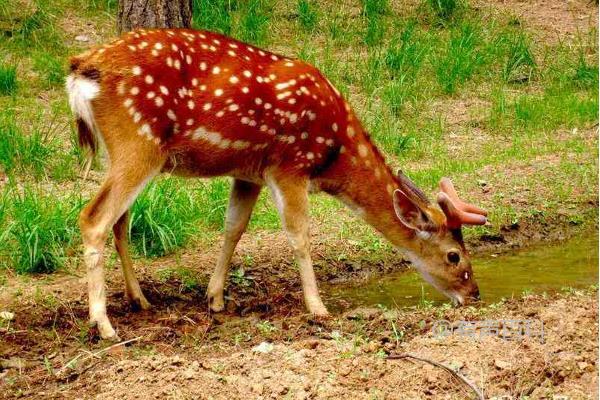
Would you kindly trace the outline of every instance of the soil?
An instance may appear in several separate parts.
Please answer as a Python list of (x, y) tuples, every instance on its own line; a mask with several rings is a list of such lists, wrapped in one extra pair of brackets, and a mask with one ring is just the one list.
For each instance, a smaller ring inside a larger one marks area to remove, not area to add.
[[(94, 343), (88, 352), (77, 340), (93, 344), (90, 331), (83, 333), (77, 325), (85, 316), (85, 301), (62, 302), (53, 313), (39, 305), (18, 312), (11, 333), (6, 333), (1, 352), (7, 357), (6, 348), (21, 349), (4, 361), (3, 386), (0, 397), (130, 399), (163, 398), (251, 398), (332, 399), (343, 398), (463, 399), (471, 396), (470, 391), (444, 370), (419, 361), (386, 359), (386, 355), (408, 353), (447, 365), (467, 377), (489, 397), (507, 395), (517, 398), (527, 395), (535, 399), (561, 395), (574, 399), (597, 398), (598, 392), (598, 297), (594, 289), (549, 296), (531, 295), (486, 308), (424, 309), (409, 311), (360, 309), (323, 321), (314, 321), (296, 312), (264, 323), (265, 314), (212, 318), (198, 307), (183, 307), (195, 301), (167, 300), (168, 306), (152, 313), (124, 315), (125, 309), (110, 309), (120, 327), (126, 318), (129, 324), (119, 332), (123, 340), (134, 340), (127, 345), (110, 347), (111, 343)], [(498, 337), (433, 336), (432, 325), (439, 320), (455, 321), (514, 320), (544, 321), (544, 337), (525, 337), (508, 340)], [(110, 350), (94, 355), (107, 345)]]

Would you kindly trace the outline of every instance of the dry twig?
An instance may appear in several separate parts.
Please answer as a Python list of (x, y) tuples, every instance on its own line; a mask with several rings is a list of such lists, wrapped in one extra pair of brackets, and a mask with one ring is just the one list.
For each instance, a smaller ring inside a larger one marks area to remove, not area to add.
[(391, 354), (386, 358), (391, 360), (400, 359), (412, 359), (424, 362), (443, 369), (448, 372), (453, 376), (470, 388), (476, 395), (478, 400), (486, 400), (481, 390), (473, 383), (464, 376), (443, 364), (439, 363), (435, 361), (417, 356), (410, 353), (404, 353), (402, 354)]
[(89, 354), (87, 356), (81, 359), (81, 363), (85, 361), (92, 358), (99, 358), (99, 355), (104, 353), (114, 348), (138, 341), (143, 337), (138, 335), (138, 337), (117, 343), (92, 353), (93, 352), (86, 351), (83, 353), (78, 354), (78, 355), (69, 361), (62, 367), (57, 371), (56, 375), (60, 376), (69, 368), (73, 368), (74, 364), (85, 354)]

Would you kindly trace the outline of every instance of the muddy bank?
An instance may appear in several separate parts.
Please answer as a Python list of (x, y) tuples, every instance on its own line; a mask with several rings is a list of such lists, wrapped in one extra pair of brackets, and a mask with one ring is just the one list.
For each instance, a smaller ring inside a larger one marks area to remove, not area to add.
[[(363, 309), (320, 323), (311, 323), (301, 316), (282, 318), (268, 326), (259, 319), (247, 318), (241, 323), (205, 323), (189, 315), (170, 315), (175, 323), (170, 335), (157, 335), (152, 333), (156, 325), (149, 324), (142, 337), (130, 345), (117, 347), (96, 357), (81, 350), (69, 353), (39, 354), (38, 360), (29, 360), (20, 371), (14, 368), (3, 371), (3, 398), (19, 395), (30, 398), (210, 398), (219, 399), (242, 398), (287, 398), (298, 399), (321, 398), (435, 398), (463, 399), (471, 394), (444, 370), (416, 361), (385, 360), (388, 353), (410, 353), (443, 363), (460, 372), (482, 389), (487, 397), (509, 395), (515, 398), (526, 395), (534, 399), (566, 394), (571, 399), (598, 398), (597, 336), (598, 297), (594, 289), (546, 296), (530, 296), (491, 307), (454, 309), (438, 308), (401, 312), (377, 309)], [(436, 320), (460, 321), (527, 319), (544, 322), (544, 340), (534, 336), (508, 341), (499, 337), (470, 338), (462, 336), (435, 337), (430, 330)], [(80, 361), (72, 364), (72, 368), (62, 368), (77, 355)]]

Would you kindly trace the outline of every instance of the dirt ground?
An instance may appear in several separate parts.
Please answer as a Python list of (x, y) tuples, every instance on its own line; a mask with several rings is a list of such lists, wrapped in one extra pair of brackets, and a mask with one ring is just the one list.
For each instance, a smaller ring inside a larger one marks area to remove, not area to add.
[[(113, 315), (130, 320), (127, 329), (119, 331), (122, 339), (131, 343), (103, 350), (111, 343), (97, 343), (89, 338), (90, 333), (75, 325), (85, 314), (84, 300), (59, 305), (54, 313), (44, 312), (39, 304), (28, 311), (39, 318), (23, 327), (17, 314), (14, 328), (0, 346), (4, 355), (8, 347), (23, 349), (3, 361), (1, 397), (129, 399), (164, 398), (199, 398), (208, 399), (255, 398), (326, 399), (349, 398), (456, 399), (471, 398), (472, 392), (444, 370), (419, 361), (386, 359), (386, 355), (408, 353), (442, 363), (464, 375), (482, 390), (487, 398), (498, 396), (545, 398), (560, 394), (574, 400), (598, 397), (598, 295), (595, 288), (548, 296), (533, 295), (489, 307), (436, 308), (407, 311), (372, 309), (358, 309), (325, 321), (313, 321), (297, 312), (265, 322), (261, 313), (235, 317), (210, 318), (205, 312), (187, 310), (174, 303), (153, 316), (137, 314), (122, 315), (123, 310), (110, 310)], [(439, 320), (455, 321), (522, 320), (544, 321), (544, 336), (519, 337), (508, 340), (498, 337), (433, 336), (431, 327)], [(77, 340), (91, 345), (76, 345)]]

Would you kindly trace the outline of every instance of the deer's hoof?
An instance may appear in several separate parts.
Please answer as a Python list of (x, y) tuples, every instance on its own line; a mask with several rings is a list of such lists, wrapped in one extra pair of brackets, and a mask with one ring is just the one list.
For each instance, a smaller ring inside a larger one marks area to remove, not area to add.
[(210, 295), (209, 293), (208, 297), (208, 301), (209, 307), (211, 311), (217, 313), (223, 311), (225, 307), (224, 299), (222, 294), (220, 295)]

